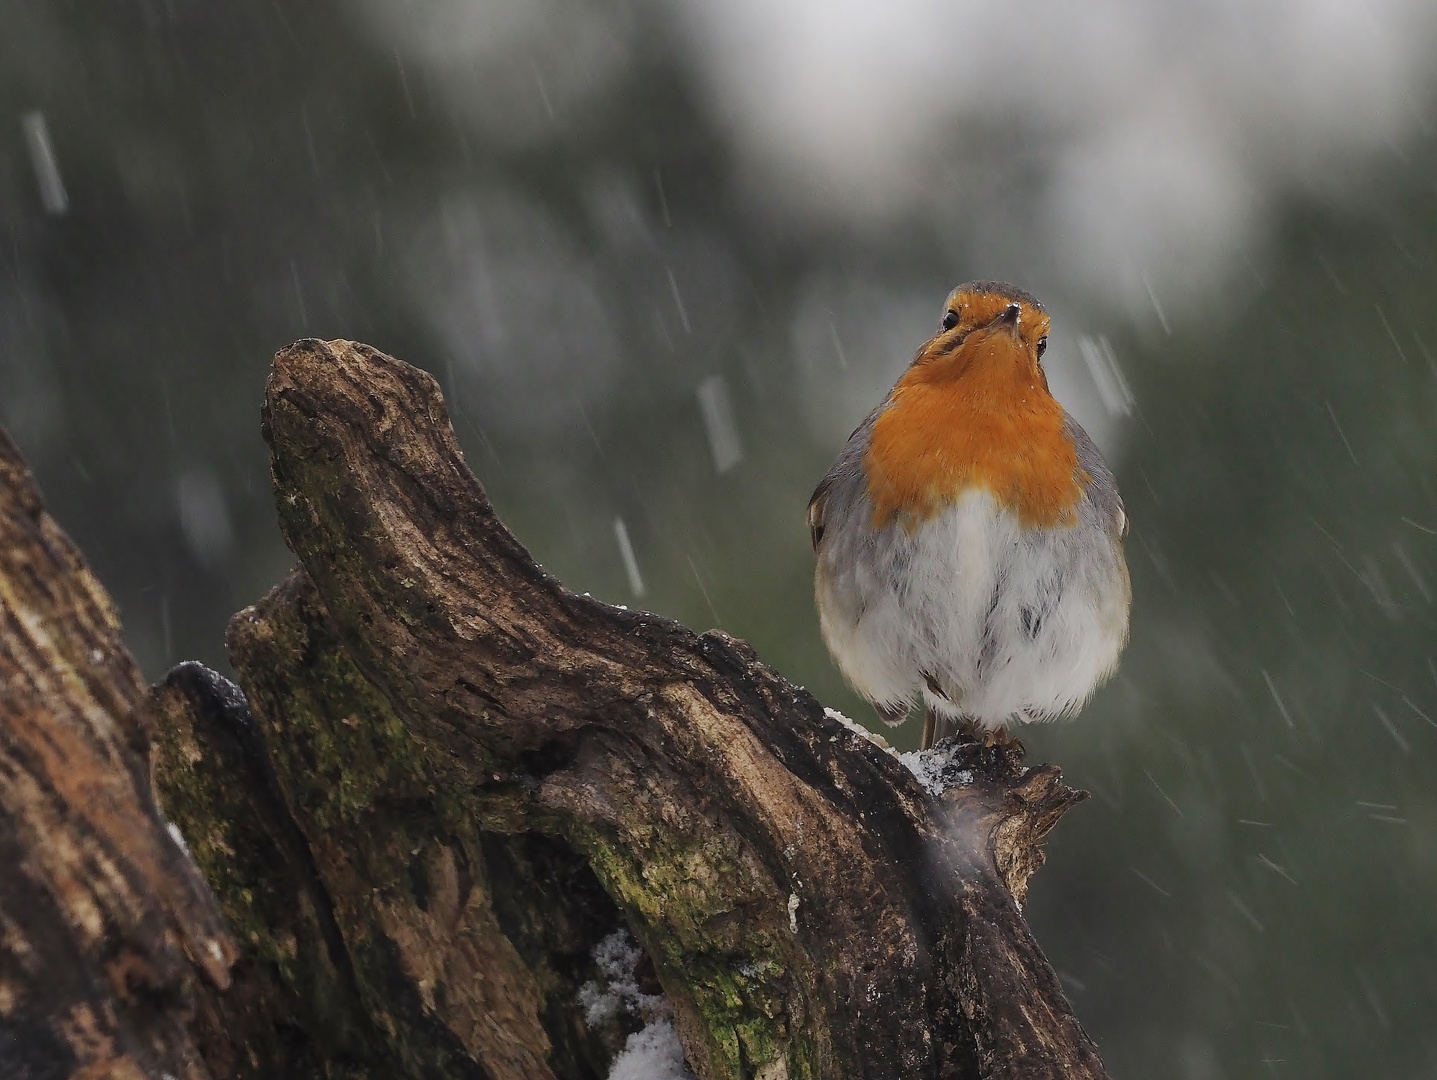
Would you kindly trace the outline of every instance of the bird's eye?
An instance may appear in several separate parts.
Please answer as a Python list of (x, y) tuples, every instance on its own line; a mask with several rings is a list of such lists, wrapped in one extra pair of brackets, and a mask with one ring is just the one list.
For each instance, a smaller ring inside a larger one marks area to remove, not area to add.
[(1041, 338), (1037, 344), (1037, 355), (1040, 359), (1044, 354), (1046, 350), (1048, 340), (1046, 335)]
[(943, 317), (942, 324), (944, 330), (950, 330), (957, 325), (960, 319), (959, 313), (953, 310), (949, 310)]

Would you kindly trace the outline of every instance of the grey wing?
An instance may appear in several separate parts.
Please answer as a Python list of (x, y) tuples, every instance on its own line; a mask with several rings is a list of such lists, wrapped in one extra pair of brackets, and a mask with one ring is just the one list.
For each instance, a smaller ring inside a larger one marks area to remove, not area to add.
[(821, 479), (808, 503), (807, 517), (813, 549), (817, 551), (824, 536), (828, 504), (836, 489), (842, 497), (851, 497), (854, 484), (862, 478), (862, 460), (867, 449), (875, 421), (888, 402), (884, 401), (867, 416), (851, 435), (833, 464)]
[(1077, 421), (1065, 412), (1065, 430), (1075, 445), (1079, 467), (1087, 476), (1085, 487), (1088, 498), (1098, 512), (1106, 532), (1117, 541), (1122, 541), (1128, 533), (1128, 519), (1115, 477), (1096, 445)]

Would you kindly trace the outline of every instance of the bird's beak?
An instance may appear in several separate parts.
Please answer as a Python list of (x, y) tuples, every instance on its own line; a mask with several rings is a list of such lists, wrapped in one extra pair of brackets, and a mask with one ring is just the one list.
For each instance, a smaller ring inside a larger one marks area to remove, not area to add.
[(1010, 303), (1005, 310), (990, 322), (988, 329), (994, 330), (1007, 329), (1016, 337), (1021, 316), (1021, 305), (1017, 303)]

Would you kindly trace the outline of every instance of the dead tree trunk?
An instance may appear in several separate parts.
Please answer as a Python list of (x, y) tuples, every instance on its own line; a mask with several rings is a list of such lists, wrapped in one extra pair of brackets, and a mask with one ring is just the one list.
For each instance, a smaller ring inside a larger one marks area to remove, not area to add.
[[(228, 646), (244, 692), (196, 664), (178, 667), (153, 694), (151, 751), (160, 797), (227, 915), (241, 954), (225, 990), (223, 965), (194, 987), (195, 1007), (166, 1001), (154, 1008), (188, 1033), (213, 1076), (601, 1078), (637, 1021), (592, 1008), (598, 944), (625, 926), (647, 954), (633, 978), (663, 990), (688, 1063), (701, 1080), (747, 1077), (1103, 1077), (1102, 1067), (1018, 909), (1047, 831), (1078, 797), (1051, 766), (1025, 770), (1010, 752), (957, 746), (943, 765), (942, 794), (930, 794), (893, 756), (849, 729), (733, 639), (573, 595), (540, 568), (498, 520), (462, 458), (433, 379), (361, 344), (307, 340), (278, 354), (263, 413), (282, 528), (301, 568), (230, 624)], [(57, 906), (0, 882), (0, 915), (10, 919)], [(6, 801), (0, 839), (22, 858), (42, 839), (21, 832)], [(74, 687), (42, 688), (32, 712), (51, 724)], [(41, 994), (30, 1012), (59, 1031), (58, 1005)], [(19, 634), (6, 591), (2, 651)], [(185, 866), (167, 866), (154, 890), (188, 880)], [(0, 981), (0, 1040), (10, 1022)], [(7, 694), (4, 737), (17, 730)]]

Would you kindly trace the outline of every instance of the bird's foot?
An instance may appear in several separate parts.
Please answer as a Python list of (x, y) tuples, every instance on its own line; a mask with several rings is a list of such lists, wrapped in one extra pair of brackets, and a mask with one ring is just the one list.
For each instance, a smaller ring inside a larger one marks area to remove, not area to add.
[(990, 729), (969, 717), (956, 721), (949, 721), (951, 734), (937, 741), (949, 744), (953, 756), (987, 773), (1013, 773), (1020, 769), (1026, 752), (1022, 742), (1002, 728)]
[(921, 748), (926, 750), (944, 742), (950, 742), (955, 750), (962, 750), (974, 755), (1002, 760), (1006, 764), (1015, 767), (1020, 764), (1026, 753), (1023, 743), (1004, 728), (990, 728), (971, 718), (953, 719), (940, 715), (930, 707), (926, 716)]
[(983, 728), (977, 739), (988, 748), (1015, 754), (1020, 758), (1024, 756), (1026, 752), (1024, 744), (1015, 736), (1010, 733), (1006, 728), (1001, 727), (994, 729)]

